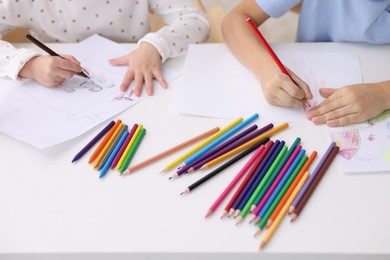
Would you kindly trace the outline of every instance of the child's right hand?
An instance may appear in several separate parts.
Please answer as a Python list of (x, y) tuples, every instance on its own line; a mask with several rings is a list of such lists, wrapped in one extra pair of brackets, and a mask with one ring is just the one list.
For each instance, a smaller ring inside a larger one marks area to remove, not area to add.
[(281, 72), (279, 68), (272, 66), (268, 66), (268, 68), (264, 68), (261, 74), (261, 84), (265, 98), (272, 105), (288, 107), (304, 107), (305, 101), (313, 98), (312, 94), (308, 85), (297, 76), (293, 72), (286, 68), (289, 72), (291, 76), (297, 84), (297, 85), (291, 80), (289, 76)]
[(41, 84), (48, 87), (53, 87), (57, 86), (67, 79), (73, 77), (76, 73), (80, 73), (82, 71), (82, 67), (80, 66), (80, 62), (75, 59), (74, 57), (66, 55), (63, 56), (64, 58), (57, 56), (51, 56), (45, 55), (43, 56), (36, 56), (30, 59), (19, 72), (19, 76), (23, 78), (27, 78), (35, 80)]

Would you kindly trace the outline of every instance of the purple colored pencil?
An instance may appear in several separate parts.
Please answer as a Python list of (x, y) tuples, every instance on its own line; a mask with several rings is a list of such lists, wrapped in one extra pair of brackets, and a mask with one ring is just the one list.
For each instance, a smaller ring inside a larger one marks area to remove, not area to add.
[(122, 155), (131, 139), (135, 132), (138, 126), (138, 124), (134, 124), (127, 137), (123, 143), (120, 149), (116, 155), (112, 163), (111, 164), (110, 168), (113, 169), (115, 168)]
[(197, 163), (191, 167), (194, 171), (200, 168), (205, 164), (210, 161), (244, 144), (262, 134), (266, 132), (270, 129), (273, 128), (273, 124), (271, 123), (262, 128), (257, 130), (251, 134), (244, 137), (229, 145), (205, 159)]
[(180, 175), (187, 172), (192, 166), (208, 157), (224, 148), (242, 138), (252, 132), (258, 127), (257, 125), (253, 125), (239, 134), (231, 138), (217, 146), (201, 156), (190, 164), (183, 167), (179, 170), (177, 171), (177, 175)]
[(260, 201), (259, 203), (253, 211), (252, 214), (254, 215), (258, 215), (258, 214), (268, 200), (271, 195), (285, 174), (291, 166), (297, 156), (302, 148), (302, 146), (298, 145), (293, 152), (284, 166), (275, 179), (270, 187), (267, 191), (264, 196)]
[(95, 136), (81, 151), (76, 154), (72, 161), (72, 163), (78, 160), (79, 159), (90, 149), (109, 131), (115, 123), (114, 121), (111, 121), (108, 125)]
[(289, 213), (293, 212), (294, 208), (295, 209), (299, 202), (302, 198), (309, 187), (314, 180), (316, 176), (322, 167), (324, 163), (329, 156), (333, 148), (336, 144), (335, 142), (332, 142), (319, 162), (307, 181), (305, 183), (301, 190), (299, 192), (297, 196), (294, 200), (289, 210)]

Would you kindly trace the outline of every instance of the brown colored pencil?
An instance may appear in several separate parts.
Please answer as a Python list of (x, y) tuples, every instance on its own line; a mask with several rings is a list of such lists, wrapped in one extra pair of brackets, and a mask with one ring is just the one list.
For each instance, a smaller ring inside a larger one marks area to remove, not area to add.
[(205, 138), (212, 135), (220, 130), (218, 126), (214, 128), (201, 134), (186, 141), (169, 149), (158, 154), (146, 160), (128, 168), (128, 169), (123, 172), (123, 176), (131, 173), (156, 161), (177, 151), (196, 142)]
[(339, 146), (334, 146), (328, 157), (326, 159), (323, 165), (319, 171), (313, 182), (309, 187), (295, 209), (291, 216), (291, 222), (295, 220), (301, 212), (311, 195), (323, 176), (330, 165), (334, 159), (340, 149)]

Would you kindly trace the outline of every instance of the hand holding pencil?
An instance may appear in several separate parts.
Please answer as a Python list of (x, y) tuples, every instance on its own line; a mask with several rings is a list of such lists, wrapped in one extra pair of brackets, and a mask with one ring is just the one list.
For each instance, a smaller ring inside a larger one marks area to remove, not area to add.
[(44, 55), (32, 57), (30, 60), (28, 60), (19, 73), (19, 77), (33, 79), (45, 86), (50, 87), (54, 87), (59, 85), (65, 80), (77, 75), (87, 78), (89, 78), (88, 72), (87, 72), (81, 67), (80, 62), (73, 57), (68, 55), (61, 56), (28, 33), (25, 37), (37, 46), (44, 51), (50, 55)]
[[(266, 100), (272, 105), (291, 107), (302, 107), (307, 108), (310, 106), (308, 102), (313, 97), (308, 85), (291, 71), (284, 66), (266, 40), (258, 29), (256, 25), (251, 18), (247, 18), (247, 22), (255, 34), (268, 55), (264, 55), (263, 59), (258, 61), (263, 65), (259, 71), (260, 75), (261, 83)], [(271, 64), (277, 65), (275, 67)]]

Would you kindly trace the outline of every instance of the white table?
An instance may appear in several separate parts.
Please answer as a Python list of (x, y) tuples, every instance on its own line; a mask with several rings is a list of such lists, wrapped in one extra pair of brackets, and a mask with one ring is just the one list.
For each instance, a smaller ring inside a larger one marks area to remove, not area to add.
[[(254, 259), (260, 257), (267, 259), (298, 259), (307, 258), (326, 259), (335, 256), (354, 259), (377, 258), (390, 259), (390, 173), (376, 174), (348, 175), (341, 173), (336, 164), (332, 164), (298, 220), (291, 225), (286, 218), (263, 252), (257, 251), (261, 236), (253, 239), (254, 227), (245, 222), (238, 226), (231, 219), (219, 220), (220, 215), (227, 200), (210, 219), (204, 220), (205, 212), (248, 159), (242, 160), (211, 181), (184, 197), (179, 196), (181, 191), (205, 173), (194, 173), (172, 181), (167, 181), (172, 172), (162, 176), (158, 174), (170, 161), (178, 156), (181, 152), (165, 158), (124, 178), (111, 170), (102, 181), (87, 162), (92, 150), (75, 164), (70, 163), (73, 156), (101, 130), (101, 126), (70, 142), (45, 150), (38, 150), (0, 133), (0, 259), (181, 259), (185, 257), (193, 259), (215, 259), (219, 256), (225, 259)], [(223, 127), (232, 120), (199, 117), (177, 114), (173, 106), (176, 91), (179, 86), (176, 80), (168, 89), (148, 98), (116, 117), (129, 124), (142, 123), (148, 131), (132, 163), (139, 162), (155, 154), (216, 126)], [(323, 43), (279, 44), (286, 50), (346, 51), (360, 54), (364, 81), (369, 82), (389, 79), (390, 57), (390, 46), (373, 46), (362, 44)], [(285, 140), (290, 146), (297, 136), (302, 137), (302, 144), (309, 154), (315, 149), (321, 157), (330, 143), (326, 127), (295, 123), (272, 138)], [(168, 61), (168, 66), (179, 71), (183, 65), (184, 57)], [(60, 51), (65, 45), (59, 44), (53, 48)], [(258, 125), (270, 123), (257, 120)], [(188, 253), (202, 253), (195, 255)]]

